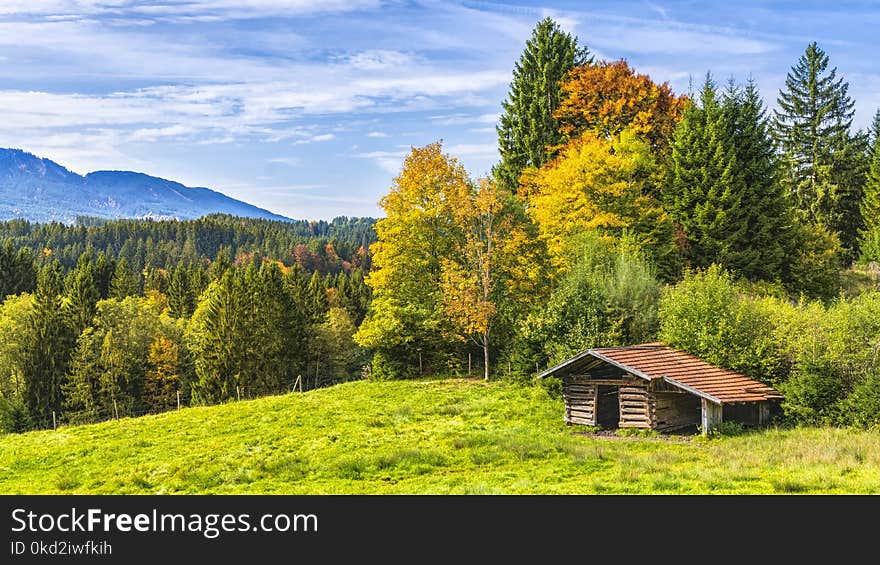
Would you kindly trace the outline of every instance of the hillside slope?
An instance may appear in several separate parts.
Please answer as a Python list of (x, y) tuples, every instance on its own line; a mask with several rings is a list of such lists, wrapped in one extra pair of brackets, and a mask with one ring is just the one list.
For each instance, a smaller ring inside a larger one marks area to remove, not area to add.
[(79, 215), (110, 219), (127, 218), (192, 219), (215, 213), (246, 217), (280, 220), (287, 218), (206, 188), (191, 188), (176, 182), (131, 171), (100, 171), (81, 176), (48, 159), (38, 157), (21, 150), (0, 148), (0, 220), (20, 218), (41, 222), (56, 221), (70, 224)]
[(0, 437), (0, 493), (289, 493), (293, 494), (384, 493), (426, 494), (467, 493), (880, 493), (880, 434), (829, 429), (776, 430), (719, 439), (596, 438), (578, 434), (561, 422), (562, 401), (552, 399), (540, 388), (467, 380), (401, 382), (353, 382), (319, 390), (78, 427)]

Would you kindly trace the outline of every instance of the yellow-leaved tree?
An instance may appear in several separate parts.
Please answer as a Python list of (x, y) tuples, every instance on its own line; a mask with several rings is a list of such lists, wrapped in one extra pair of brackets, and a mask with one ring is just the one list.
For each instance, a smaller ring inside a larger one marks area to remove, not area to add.
[(558, 275), (569, 268), (577, 236), (588, 231), (596, 231), (604, 238), (618, 239), (627, 233), (644, 249), (660, 271), (671, 267), (674, 254), (672, 224), (656, 196), (656, 163), (649, 145), (628, 128), (612, 136), (589, 130), (565, 147), (557, 159), (541, 168), (527, 170), (521, 178), (520, 193), (547, 249), (551, 266)]
[(473, 182), (456, 158), (443, 153), (441, 143), (437, 142), (420, 148), (413, 148), (389, 192), (380, 202), (387, 215), (376, 223), (378, 240), (371, 248), (374, 266), (366, 280), (373, 292), (370, 311), (354, 337), (357, 343), (374, 351), (372, 371), (379, 378), (409, 376), (442, 369), (459, 345), (470, 338), (483, 349), (485, 379), (490, 375), (490, 338), (498, 321), (515, 318), (512, 312), (533, 298), (540, 283), (540, 243), (530, 236), (528, 217), (517, 209), (518, 202), (488, 180)]

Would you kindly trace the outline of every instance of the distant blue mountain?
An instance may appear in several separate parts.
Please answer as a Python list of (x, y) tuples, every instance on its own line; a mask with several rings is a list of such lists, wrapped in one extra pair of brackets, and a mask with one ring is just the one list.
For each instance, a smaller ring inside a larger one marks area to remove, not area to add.
[(36, 222), (57, 221), (72, 224), (78, 215), (110, 219), (126, 218), (191, 219), (219, 212), (236, 216), (290, 221), (290, 219), (235, 199), (207, 188), (185, 186), (179, 183), (131, 171), (100, 171), (81, 176), (48, 159), (17, 149), (0, 149), (0, 220), (21, 218)]

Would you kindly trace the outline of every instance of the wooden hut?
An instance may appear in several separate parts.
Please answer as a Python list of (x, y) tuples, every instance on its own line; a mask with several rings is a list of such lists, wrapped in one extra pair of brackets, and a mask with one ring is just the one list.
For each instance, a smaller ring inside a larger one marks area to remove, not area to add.
[(640, 428), (667, 431), (699, 426), (704, 434), (724, 421), (736, 421), (748, 426), (765, 425), (773, 411), (777, 410), (783, 395), (771, 387), (734, 371), (714, 366), (690, 354), (668, 347), (661, 343), (649, 343), (633, 346), (589, 349), (539, 374), (540, 378), (554, 376), (562, 378), (566, 422), (608, 428)]

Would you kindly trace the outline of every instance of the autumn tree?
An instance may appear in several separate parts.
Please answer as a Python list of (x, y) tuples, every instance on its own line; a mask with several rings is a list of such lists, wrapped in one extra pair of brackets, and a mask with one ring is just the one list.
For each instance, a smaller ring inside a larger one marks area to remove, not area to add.
[(164, 335), (158, 334), (153, 339), (150, 345), (146, 363), (144, 382), (143, 401), (148, 408), (155, 411), (167, 409), (175, 404), (177, 392), (179, 391), (182, 378), (181, 363), (181, 353), (179, 345)]
[(390, 191), (379, 201), (386, 215), (376, 223), (378, 241), (371, 246), (373, 268), (365, 280), (373, 292), (370, 310), (353, 339), (360, 345), (374, 351), (373, 372), (376, 377), (416, 376), (420, 358), (432, 371), (441, 363), (449, 341), (443, 336), (454, 332), (444, 311), (440, 288), (441, 258), (450, 256), (455, 241), (449, 234), (453, 228), (449, 203), (455, 200), (454, 193), (467, 193), (470, 189), (467, 173), (458, 160), (443, 153), (441, 143), (437, 142), (420, 148), (413, 148), (405, 160), (400, 174), (394, 178)]
[(637, 73), (623, 60), (610, 62), (606, 61), (595, 64), (575, 66), (560, 84), (561, 100), (553, 115), (558, 122), (562, 139), (568, 141), (575, 139), (587, 131), (593, 131), (600, 137), (611, 139), (627, 129), (647, 142), (653, 151), (663, 151), (667, 148), (676, 125), (688, 101), (686, 97), (675, 95), (666, 83), (657, 84), (644, 74)]
[(509, 193), (488, 178), (474, 183), (456, 159), (444, 154), (440, 142), (413, 149), (391, 191), (381, 200), (387, 216), (377, 223), (379, 238), (372, 248), (374, 267), (366, 281), (373, 293), (371, 308), (354, 339), (362, 345), (375, 350), (374, 369), (398, 375), (414, 373), (412, 350), (424, 352), (423, 361), (433, 370), (464, 341), (472, 338), (483, 351), (485, 378), (490, 374), (490, 337), (496, 330), (498, 322), (523, 303), (531, 300), (540, 281), (535, 267), (542, 259), (526, 226), (527, 216), (516, 212), (517, 202)]
[(525, 172), (519, 194), (528, 203), (528, 210), (546, 245), (551, 264), (558, 273), (571, 266), (572, 255), (578, 252), (572, 244), (580, 233), (595, 232), (607, 238), (618, 239), (626, 232), (637, 238), (654, 264), (668, 275), (675, 270), (676, 259), (672, 239), (672, 223), (655, 195), (658, 191), (654, 179), (657, 164), (647, 143), (628, 130), (609, 138), (589, 129), (565, 148), (557, 160), (540, 169)]
[(495, 176), (507, 190), (515, 190), (521, 173), (527, 167), (540, 167), (552, 157), (552, 151), (561, 141), (557, 122), (553, 115), (560, 102), (561, 96), (559, 84), (569, 70), (576, 66), (593, 61), (586, 48), (577, 47), (577, 38), (562, 30), (549, 16), (537, 23), (520, 58), (515, 64), (508, 97), (502, 104), (503, 112), (497, 129), (501, 161), (494, 169)]

